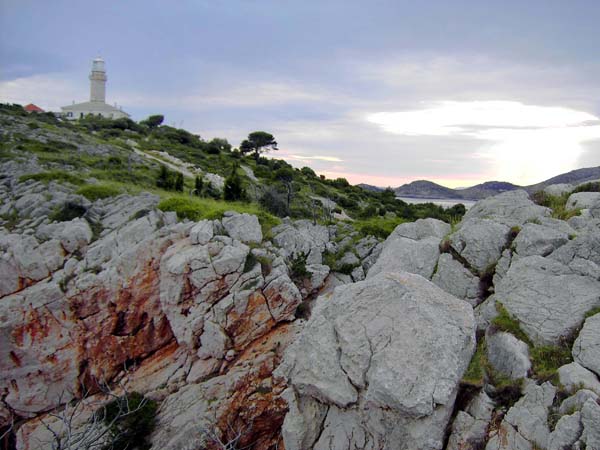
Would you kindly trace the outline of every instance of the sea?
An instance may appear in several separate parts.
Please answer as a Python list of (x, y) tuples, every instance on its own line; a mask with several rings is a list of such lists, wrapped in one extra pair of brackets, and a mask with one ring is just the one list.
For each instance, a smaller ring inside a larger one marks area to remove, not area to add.
[(476, 201), (460, 199), (446, 199), (424, 198), (398, 197), (397, 198), (407, 203), (412, 204), (432, 203), (443, 207), (448, 208), (460, 203), (464, 204), (467, 210), (471, 208), (476, 202)]

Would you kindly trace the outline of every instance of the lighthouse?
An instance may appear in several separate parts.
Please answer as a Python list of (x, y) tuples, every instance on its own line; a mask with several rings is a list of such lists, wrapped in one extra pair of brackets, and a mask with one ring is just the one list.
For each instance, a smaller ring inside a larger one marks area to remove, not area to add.
[(127, 118), (130, 116), (120, 108), (106, 104), (106, 85), (107, 79), (106, 68), (104, 59), (97, 57), (92, 62), (91, 72), (89, 76), (90, 84), (90, 99), (88, 102), (78, 103), (62, 107), (62, 117), (70, 120), (81, 119), (88, 115), (94, 115), (112, 119)]
[(89, 77), (90, 81), (90, 102), (100, 102), (105, 103), (106, 85), (107, 78), (106, 73), (104, 60), (101, 58), (97, 58), (93, 60), (91, 73)]

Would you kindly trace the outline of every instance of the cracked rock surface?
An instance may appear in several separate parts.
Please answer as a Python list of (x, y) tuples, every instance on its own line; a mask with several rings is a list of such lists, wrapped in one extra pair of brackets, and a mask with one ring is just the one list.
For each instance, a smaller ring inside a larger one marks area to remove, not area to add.
[[(473, 353), (475, 326), (471, 306), (444, 292), (421, 276), (404, 272), (386, 272), (357, 283), (337, 287), (329, 297), (321, 299), (300, 336), (288, 350), (277, 373), (288, 380), (295, 393), (286, 423), (297, 422), (298, 403), (310, 399), (329, 406), (321, 435), (306, 448), (324, 449), (369, 448), (441, 448), (443, 433), (451, 412), (459, 381)], [(305, 442), (305, 436), (284, 428), (284, 435), (292, 442)]]

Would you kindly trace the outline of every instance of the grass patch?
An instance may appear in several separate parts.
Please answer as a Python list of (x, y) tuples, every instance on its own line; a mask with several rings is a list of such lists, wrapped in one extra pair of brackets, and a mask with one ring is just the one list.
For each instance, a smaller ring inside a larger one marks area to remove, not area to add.
[(586, 312), (584, 316), (584, 320), (597, 314), (600, 313), (600, 307), (595, 307), (597, 308), (593, 308), (587, 312)]
[(562, 340), (558, 345), (536, 346), (530, 349), (530, 354), (535, 378), (542, 381), (553, 380), (559, 368), (564, 365), (571, 363), (573, 360), (571, 352), (571, 346), (566, 340)]
[(377, 217), (358, 220), (353, 223), (354, 227), (364, 236), (372, 235), (385, 240), (394, 230), (398, 225), (407, 221), (408, 220), (398, 217)]
[(532, 343), (528, 336), (523, 332), (518, 321), (513, 317), (510, 314), (506, 309), (500, 302), (496, 302), (496, 309), (499, 313), (497, 317), (492, 320), (492, 324), (497, 330), (504, 331), (510, 333), (514, 336), (526, 343), (527, 343), (529, 347), (532, 347)]
[(121, 190), (115, 186), (107, 184), (95, 184), (93, 185), (87, 185), (83, 186), (76, 191), (76, 193), (85, 197), (90, 201), (94, 201), (105, 198), (117, 196), (117, 195), (121, 194)]
[(485, 381), (485, 367), (487, 363), (485, 342), (483, 339), (478, 343), (476, 351), (473, 356), (465, 373), (462, 378), (462, 383), (476, 387), (482, 387)]
[(600, 182), (589, 182), (584, 184), (583, 184), (574, 189), (571, 193), (588, 192), (600, 192)]
[(63, 222), (70, 221), (77, 218), (81, 217), (88, 211), (85, 207), (76, 203), (70, 202), (66, 202), (61, 206), (54, 210), (49, 216), (50, 221)]
[(40, 173), (24, 175), (19, 178), (19, 182), (24, 182), (30, 180), (38, 181), (46, 184), (52, 181), (69, 183), (75, 185), (81, 185), (85, 184), (85, 180), (78, 176), (72, 174), (68, 172), (59, 170), (53, 170), (55, 171), (42, 172)]
[(552, 210), (552, 217), (563, 220), (567, 220), (572, 217), (580, 215), (580, 209), (568, 210), (566, 208), (566, 203), (571, 193), (566, 193), (562, 195), (558, 196), (549, 195), (543, 191), (538, 191), (532, 197), (534, 202), (539, 205), (547, 207)]
[(261, 209), (258, 205), (249, 203), (237, 202), (229, 202), (207, 198), (203, 198), (187, 196), (183, 194), (176, 194), (174, 195), (168, 195), (159, 203), (158, 208), (163, 211), (172, 211), (176, 212), (179, 219), (188, 219), (194, 221), (205, 219), (211, 220), (216, 219), (221, 219), (226, 211), (235, 211), (239, 213), (246, 213), (256, 215), (263, 229), (263, 235), (266, 236), (270, 233), (270, 228), (282, 222), (279, 219)]

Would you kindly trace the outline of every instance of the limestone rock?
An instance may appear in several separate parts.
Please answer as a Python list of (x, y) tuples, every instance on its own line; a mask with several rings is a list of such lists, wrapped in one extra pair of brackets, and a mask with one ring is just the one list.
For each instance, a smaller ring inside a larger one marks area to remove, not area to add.
[(594, 393), (594, 392), (587, 389), (580, 389), (573, 395), (564, 400), (561, 404), (558, 412), (562, 415), (568, 414), (568, 412), (575, 410), (580, 411), (587, 400), (591, 399), (595, 401), (598, 399), (598, 394)]
[(574, 185), (567, 183), (562, 183), (556, 184), (546, 186), (543, 190), (546, 194), (554, 196), (560, 196), (567, 193), (571, 192), (575, 187)]
[(449, 240), (451, 247), (471, 265), (475, 269), (480, 273), (484, 273), (487, 269), (498, 261), (507, 242), (509, 231), (509, 227), (500, 223), (485, 219), (474, 218), (467, 220), (463, 220), (460, 228), (450, 236)]
[(526, 378), (531, 367), (531, 363), (529, 359), (529, 350), (527, 344), (513, 336), (512, 334), (504, 332), (493, 332), (489, 327), (486, 334), (487, 354), (488, 360), (495, 370), (501, 374), (511, 379)]
[(466, 300), (473, 306), (477, 305), (480, 294), (480, 282), (479, 278), (475, 276), (459, 262), (453, 259), (450, 254), (445, 253), (440, 255), (437, 265), (437, 271), (433, 274), (432, 282), (445, 291), (459, 298)]
[(223, 218), (222, 221), (223, 226), (229, 236), (244, 243), (260, 243), (262, 240), (262, 232), (260, 224), (256, 216), (244, 213), (240, 214), (233, 212), (227, 212)]
[(497, 222), (500, 222), (510, 227), (517, 225), (522, 225), (527, 222), (543, 217), (549, 217), (551, 213), (550, 209), (535, 204), (524, 190), (513, 190), (479, 201), (473, 207), (468, 210), (463, 218), (463, 223), (473, 218), (486, 219), (491, 219)]
[(496, 287), (496, 295), (511, 314), (519, 321), (524, 332), (537, 344), (556, 344), (561, 336), (566, 336), (582, 322), (585, 312), (596, 306), (600, 306), (600, 282), (587, 276), (582, 276), (560, 262), (538, 256), (529, 256), (513, 262), (509, 270)]
[(571, 448), (580, 437), (582, 433), (583, 429), (581, 421), (581, 413), (578, 411), (573, 414), (564, 416), (559, 419), (554, 430), (549, 437), (547, 446), (548, 450), (561, 450)]
[(60, 241), (63, 247), (67, 252), (72, 253), (77, 250), (83, 248), (89, 244), (92, 238), (93, 233), (87, 221), (83, 219), (75, 219), (70, 222), (63, 223), (63, 229), (60, 236)]
[(562, 384), (569, 390), (573, 390), (583, 388), (583, 389), (590, 390), (599, 395), (600, 395), (600, 382), (596, 376), (590, 371), (581, 366), (576, 362), (574, 362), (563, 366), (558, 369), (558, 373), (560, 382)]
[(212, 239), (213, 235), (213, 222), (208, 220), (204, 220), (197, 223), (191, 228), (190, 233), (190, 238), (192, 243), (195, 244), (205, 245)]
[(547, 256), (556, 249), (569, 241), (569, 236), (567, 233), (555, 230), (551, 228), (531, 223), (526, 223), (514, 241), (516, 252), (521, 256), (529, 256), (534, 255)]
[[(305, 220), (300, 220), (289, 223), (284, 223), (273, 228), (272, 231), (274, 244), (282, 249), (286, 257), (296, 257), (300, 254), (307, 256), (312, 252), (322, 253), (325, 249), (326, 244), (329, 242), (329, 231), (326, 226), (318, 225), (313, 225), (311, 221)], [(309, 263), (317, 263), (312, 261)]]
[(459, 411), (452, 425), (452, 430), (446, 450), (476, 450), (480, 448), (487, 438), (487, 431), (494, 407), (492, 400), (482, 391), (471, 401), (466, 411)]
[(579, 192), (570, 195), (565, 206), (565, 208), (569, 210), (578, 209), (585, 209), (589, 208), (593, 206), (600, 201), (600, 192)]
[(421, 239), (416, 240), (402, 235), (420, 236), (413, 228), (405, 230), (403, 226), (409, 224), (401, 224), (396, 229), (386, 240), (383, 244), (381, 253), (375, 264), (370, 268), (367, 274), (367, 278), (371, 278), (381, 273), (389, 272), (404, 271), (417, 274), (429, 279), (433, 274), (438, 259), (440, 254), (439, 249), (440, 238), (426, 235)]
[(581, 331), (573, 346), (572, 353), (575, 361), (584, 367), (592, 371), (598, 376), (600, 376), (600, 313), (587, 318)]
[(581, 410), (581, 419), (583, 426), (582, 441), (585, 442), (588, 449), (600, 449), (600, 426), (597, 425), (600, 423), (600, 405), (595, 401), (588, 399)]
[(540, 386), (530, 381), (525, 388), (525, 395), (509, 410), (501, 424), (497, 434), (492, 437), (488, 442), (485, 450), (493, 450), (532, 449), (534, 445), (540, 448), (546, 448), (550, 432), (547, 422), (548, 410), (552, 403), (557, 389), (548, 382)]
[[(346, 449), (351, 444), (361, 448), (441, 448), (443, 432), (451, 412), (459, 381), (474, 351), (474, 322), (470, 306), (444, 292), (420, 276), (412, 274), (386, 272), (357, 283), (337, 287), (328, 299), (319, 301), (300, 336), (288, 350), (278, 373), (289, 381), (299, 398), (312, 398), (330, 406), (321, 437), (307, 448)], [(301, 441), (305, 438), (295, 435), (295, 442)]]

